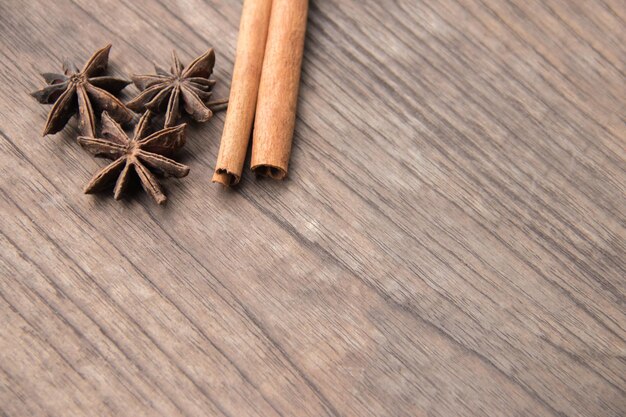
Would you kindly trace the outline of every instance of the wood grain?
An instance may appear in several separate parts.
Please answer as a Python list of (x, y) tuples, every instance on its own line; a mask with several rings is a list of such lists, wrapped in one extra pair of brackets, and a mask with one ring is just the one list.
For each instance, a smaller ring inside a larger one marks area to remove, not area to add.
[(509, 0), (366, 1), (311, 0), (290, 177), (285, 183), (254, 179), (247, 171), (239, 188), (229, 192), (209, 183), (223, 125), (223, 113), (204, 125), (191, 125), (182, 160), (192, 168), (187, 179), (165, 181), (170, 202), (162, 209), (140, 193), (120, 203), (107, 196), (82, 196), (82, 186), (105, 161), (92, 159), (75, 142), (75, 122), (60, 134), (42, 139), (38, 134), (48, 112), (27, 94), (41, 86), (38, 72), (59, 69), (63, 55), (79, 63), (110, 40), (112, 68), (116, 74), (146, 73), (155, 61), (165, 66), (174, 47), (186, 62), (212, 45), (217, 49), (216, 96), (226, 96), (233, 65), (240, 9), (239, 2), (212, 0), (161, 1), (9, 0), (0, 3), (1, 121), (0, 416), (620, 416), (626, 414), (626, 164), (626, 9), (621, 1)]

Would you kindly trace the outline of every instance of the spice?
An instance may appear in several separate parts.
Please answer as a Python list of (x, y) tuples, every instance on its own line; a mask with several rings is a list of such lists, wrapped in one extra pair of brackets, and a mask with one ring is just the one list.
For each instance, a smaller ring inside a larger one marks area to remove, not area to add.
[(105, 138), (99, 138), (82, 136), (78, 138), (78, 143), (95, 156), (113, 159), (114, 161), (96, 173), (84, 189), (85, 194), (95, 193), (105, 188), (115, 181), (114, 198), (118, 201), (127, 187), (132, 175), (132, 170), (136, 173), (145, 191), (159, 204), (163, 204), (167, 199), (151, 169), (166, 176), (185, 177), (190, 168), (167, 157), (182, 147), (185, 143), (184, 132), (186, 124), (173, 127), (168, 127), (151, 134), (147, 135), (148, 122), (152, 112), (146, 111), (135, 127), (133, 138), (129, 138), (120, 125), (113, 120), (105, 111), (102, 116), (102, 134)]
[(102, 111), (106, 111), (117, 121), (124, 124), (132, 120), (133, 114), (126, 106), (113, 95), (119, 93), (130, 81), (103, 75), (108, 65), (108, 57), (111, 46), (110, 44), (95, 52), (80, 72), (74, 64), (63, 62), (63, 74), (49, 73), (42, 74), (48, 86), (31, 94), (42, 104), (54, 104), (50, 112), (43, 132), (43, 136), (56, 133), (63, 129), (69, 120), (78, 110), (79, 132), (83, 135), (95, 135), (96, 129), (96, 114)]
[(272, 9), (262, 72), (258, 95), (252, 146), (251, 168), (256, 174), (282, 180), (287, 174), (295, 123), (297, 100), (306, 27), (308, 0), (273, 0)]
[(214, 175), (212, 181), (228, 186), (237, 184), (240, 180), (251, 134), (257, 98), (272, 4), (272, 0), (245, 0), (242, 9), (235, 62), (229, 100), (229, 108), (227, 113)]
[(138, 112), (146, 109), (158, 112), (165, 109), (166, 113), (164, 127), (173, 126), (177, 121), (182, 110), (189, 114), (194, 120), (202, 122), (208, 121), (213, 115), (212, 107), (224, 106), (228, 100), (206, 101), (211, 97), (213, 87), (217, 81), (209, 79), (213, 71), (215, 60), (214, 49), (210, 49), (185, 67), (181, 63), (175, 51), (172, 52), (172, 65), (169, 73), (155, 65), (156, 75), (136, 75), (132, 77), (133, 82), (142, 92), (126, 105), (131, 109)]

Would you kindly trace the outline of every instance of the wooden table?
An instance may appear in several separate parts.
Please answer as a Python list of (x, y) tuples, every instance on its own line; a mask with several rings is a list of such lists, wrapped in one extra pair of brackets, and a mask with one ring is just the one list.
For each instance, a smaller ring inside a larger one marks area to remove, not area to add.
[[(283, 182), (254, 179), (247, 169), (240, 188), (230, 191), (210, 183), (224, 120), (223, 112), (204, 125), (191, 124), (181, 160), (192, 168), (187, 179), (164, 181), (170, 202), (161, 208), (139, 191), (116, 203), (109, 193), (86, 197), (81, 190), (93, 173), (107, 162), (90, 156), (76, 144), (76, 120), (57, 136), (39, 137), (48, 110), (27, 94), (43, 85), (38, 72), (59, 70), (63, 55), (80, 64), (96, 49), (112, 41), (111, 70), (117, 75), (152, 72), (152, 61), (168, 66), (170, 50), (176, 47), (185, 63), (211, 46), (217, 48), (216, 96), (227, 96), (239, 24), (240, 2), (212, 0), (160, 1), (4, 0), (0, 6), (2, 93), (0, 97), (1, 128), (0, 417), (21, 416), (623, 416), (626, 411), (626, 141), (626, 6), (621, 0), (397, 0), (311, 0), (299, 111), (289, 179)], [(125, 99), (137, 93), (129, 86)]]

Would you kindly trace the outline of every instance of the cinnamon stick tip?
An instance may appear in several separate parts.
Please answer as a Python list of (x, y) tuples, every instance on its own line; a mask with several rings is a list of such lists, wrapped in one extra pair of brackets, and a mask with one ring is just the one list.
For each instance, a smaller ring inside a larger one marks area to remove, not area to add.
[(219, 183), (226, 187), (235, 186), (240, 180), (240, 176), (223, 168), (220, 168), (215, 170), (212, 180), (213, 183)]
[(287, 175), (287, 170), (282, 167), (266, 164), (260, 164), (251, 167), (251, 170), (258, 176), (263, 176), (278, 180), (283, 180)]

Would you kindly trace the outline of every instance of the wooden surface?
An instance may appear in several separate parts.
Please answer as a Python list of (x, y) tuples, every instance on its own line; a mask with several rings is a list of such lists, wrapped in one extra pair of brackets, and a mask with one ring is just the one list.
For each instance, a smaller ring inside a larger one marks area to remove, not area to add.
[(57, 70), (64, 55), (81, 64), (95, 49), (112, 41), (111, 68), (117, 74), (149, 72), (152, 60), (166, 65), (175, 46), (186, 63), (212, 45), (217, 49), (217, 97), (228, 94), (241, 5), (237, 1), (201, 0), (169, 1), (5, 0), (0, 3), (1, 128), (0, 416), (622, 416), (626, 411), (626, 197), (626, 83), (626, 6), (620, 0), (437, 0), (312, 0), (293, 154), (288, 181), (255, 180), (247, 169), (240, 188), (228, 192), (210, 182), (224, 119), (223, 113), (205, 125), (191, 125), (182, 160), (192, 168), (188, 178), (164, 182), (170, 199), (166, 207), (158, 207), (142, 193), (117, 203), (108, 195), (84, 196), (80, 189), (105, 161), (93, 159), (75, 143), (76, 122), (57, 136), (39, 138), (48, 110), (27, 94), (43, 85), (37, 72)]

